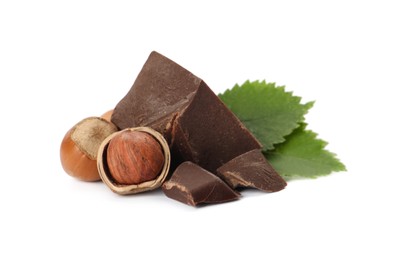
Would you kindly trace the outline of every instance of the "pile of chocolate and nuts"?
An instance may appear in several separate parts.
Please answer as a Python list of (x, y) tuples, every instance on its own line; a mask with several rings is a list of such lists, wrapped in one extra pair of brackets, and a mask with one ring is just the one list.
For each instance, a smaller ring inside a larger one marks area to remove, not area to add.
[(90, 117), (81, 121), (66, 133), (61, 145), (60, 155), (63, 168), (70, 175), (84, 181), (94, 181), (101, 180), (113, 191), (119, 194), (132, 194), (156, 189), (161, 187), (166, 196), (184, 203), (195, 206), (199, 204), (225, 202), (235, 200), (240, 197), (239, 191), (244, 188), (254, 188), (267, 192), (275, 192), (283, 189), (287, 184), (267, 161), (262, 152), (260, 143), (207, 85), (204, 81), (171, 60), (156, 52), (152, 52), (127, 95), (112, 110), (100, 117)]

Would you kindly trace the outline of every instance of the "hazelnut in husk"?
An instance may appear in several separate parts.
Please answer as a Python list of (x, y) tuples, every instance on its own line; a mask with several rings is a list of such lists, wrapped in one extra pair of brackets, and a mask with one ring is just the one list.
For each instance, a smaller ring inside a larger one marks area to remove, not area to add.
[(155, 189), (161, 186), (165, 179), (169, 171), (170, 163), (170, 151), (167, 143), (161, 134), (151, 128), (145, 127), (138, 127), (136, 128), (128, 128), (118, 132), (114, 133), (104, 140), (98, 151), (98, 156), (97, 165), (100, 176), (104, 183), (114, 192), (122, 195), (142, 192)]

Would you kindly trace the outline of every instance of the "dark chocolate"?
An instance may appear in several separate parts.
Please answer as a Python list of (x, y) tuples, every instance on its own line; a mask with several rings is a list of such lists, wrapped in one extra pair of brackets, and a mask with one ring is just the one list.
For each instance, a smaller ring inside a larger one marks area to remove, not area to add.
[(196, 164), (186, 161), (178, 166), (170, 179), (163, 184), (162, 189), (166, 196), (186, 204), (194, 206), (201, 204), (218, 203), (231, 201), (239, 198), (239, 194), (234, 191), (224, 182), (219, 178)]
[(223, 164), (244, 153), (261, 147), (261, 145), (249, 131), (209, 88), (205, 82), (171, 60), (156, 52), (152, 52), (127, 95), (118, 103), (114, 110), (111, 120), (120, 129), (139, 126), (147, 126), (153, 128), (163, 134), (170, 146), (172, 157), (174, 162), (192, 161), (209, 171), (214, 172)]
[(275, 192), (283, 189), (287, 184), (279, 175), (268, 162), (262, 153), (260, 149), (256, 149), (236, 157), (217, 169), (217, 175), (234, 188), (241, 187), (250, 187), (269, 192)]

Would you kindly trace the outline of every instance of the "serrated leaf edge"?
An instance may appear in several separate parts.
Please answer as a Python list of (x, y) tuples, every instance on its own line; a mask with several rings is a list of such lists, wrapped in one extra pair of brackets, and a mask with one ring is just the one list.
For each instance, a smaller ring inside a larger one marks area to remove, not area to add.
[(240, 88), (241, 89), (251, 87), (256, 87), (262, 84), (263, 84), (267, 87), (271, 87), (275, 89), (281, 89), (284, 93), (289, 95), (289, 97), (296, 97), (300, 105), (302, 105), (305, 109), (305, 111), (301, 118), (299, 119), (297, 123), (294, 124), (293, 128), (288, 132), (281, 137), (279, 141), (275, 142), (269, 146), (265, 147), (265, 151), (268, 151), (274, 149), (274, 146), (278, 144), (282, 143), (286, 141), (286, 137), (292, 133), (293, 131), (299, 127), (301, 123), (304, 123), (306, 119), (305, 116), (314, 105), (315, 101), (310, 101), (306, 103), (303, 104), (301, 103), (302, 99), (300, 96), (296, 96), (293, 91), (286, 91), (286, 89), (285, 85), (279, 86), (277, 86), (275, 82), (266, 82), (266, 80), (257, 80), (253, 81), (247, 80), (242, 84), (240, 85), (237, 83), (230, 89), (225, 90), (225, 91), (217, 96), (221, 96), (233, 91), (236, 89)]
[[(280, 173), (281, 176), (285, 178), (294, 179), (304, 178), (309, 179), (307, 178), (314, 179), (322, 176), (326, 176), (331, 174), (334, 172), (348, 171), (347, 170), (346, 166), (342, 163), (335, 153), (332, 152), (326, 149), (325, 149), (328, 144), (328, 142), (322, 139), (318, 138), (318, 134), (313, 131), (306, 128), (308, 124), (304, 123), (300, 123), (299, 127), (302, 127), (302, 131), (307, 132), (316, 141), (320, 144), (320, 148), (326, 153), (330, 155), (338, 164), (338, 168), (334, 169), (327, 173), (317, 174), (318, 175), (305, 176), (296, 174), (284, 174)], [(274, 150), (270, 150), (262, 151), (265, 156), (265, 157), (269, 154), (281, 155), (284, 157), (291, 157), (293, 156), (287, 156), (280, 153), (273, 151), (277, 148), (272, 149)], [(311, 161), (310, 159), (300, 158), (298, 157), (299, 161), (300, 160), (307, 161)], [(288, 139), (288, 136), (286, 136), (286, 139)], [(297, 157), (292, 157), (295, 158), (296, 159)]]

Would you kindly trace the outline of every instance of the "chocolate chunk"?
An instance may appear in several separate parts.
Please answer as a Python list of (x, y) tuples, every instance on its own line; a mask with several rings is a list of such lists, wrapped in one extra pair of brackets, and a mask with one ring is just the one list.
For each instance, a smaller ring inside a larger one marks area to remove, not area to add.
[(262, 153), (260, 149), (255, 149), (236, 157), (217, 169), (217, 175), (219, 176), (233, 188), (242, 187), (250, 187), (269, 192), (275, 192), (283, 189), (287, 184), (278, 174), (268, 162)]
[(115, 108), (111, 119), (114, 124), (121, 129), (139, 126), (149, 126), (162, 133), (170, 145), (173, 162), (191, 161), (211, 172), (215, 172), (217, 168), (239, 155), (261, 147), (259, 142), (255, 138), (237, 118), (220, 100), (211, 90), (205, 82), (171, 60), (156, 52), (152, 52), (127, 95), (119, 102)]
[(218, 177), (195, 164), (187, 161), (178, 166), (170, 179), (163, 184), (162, 188), (166, 196), (186, 204), (194, 206), (206, 203), (217, 203), (235, 200), (239, 198), (239, 194), (234, 191), (224, 182)]
[(132, 87), (125, 97), (118, 103), (113, 112), (111, 119), (120, 129), (139, 126), (150, 126), (164, 135), (168, 138), (175, 118), (190, 102), (201, 81), (201, 80), (188, 71), (160, 54), (156, 52), (152, 52), (141, 70)]

